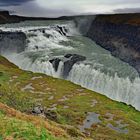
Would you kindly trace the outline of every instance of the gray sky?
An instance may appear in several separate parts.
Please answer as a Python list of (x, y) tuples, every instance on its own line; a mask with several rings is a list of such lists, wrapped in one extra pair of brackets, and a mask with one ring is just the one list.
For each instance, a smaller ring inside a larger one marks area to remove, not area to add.
[(13, 12), (11, 13), (27, 16), (33, 16), (50, 17), (54, 17), (66, 15), (84, 14), (88, 14), (109, 13), (114, 13), (125, 12), (123, 13), (130, 12), (140, 12), (140, 0), (0, 0), (0, 9), (9, 10)]

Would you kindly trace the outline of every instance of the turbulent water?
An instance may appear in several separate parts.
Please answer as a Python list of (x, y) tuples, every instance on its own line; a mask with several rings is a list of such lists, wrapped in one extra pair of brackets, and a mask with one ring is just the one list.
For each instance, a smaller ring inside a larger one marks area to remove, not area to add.
[[(33, 22), (22, 22), (17, 24), (7, 25), (2, 26), (0, 29), (4, 31), (21, 31), (25, 33), (27, 37), (27, 43), (23, 52), (19, 53), (15, 52), (7, 53), (6, 51), (2, 55), (6, 56), (9, 60), (13, 62), (21, 68), (26, 70), (30, 70), (34, 72), (39, 72), (44, 73), (51, 76), (59, 78), (63, 78), (64, 62), (65, 62), (64, 55), (69, 54), (78, 54), (86, 57), (86, 60), (74, 64), (66, 79), (87, 88), (105, 95), (111, 99), (129, 104), (133, 106), (138, 110), (140, 110), (140, 79), (135, 69), (124, 62), (114, 57), (106, 50), (99, 46), (94, 42), (88, 38), (85, 37), (80, 34), (78, 29), (77, 29), (72, 21), (39, 21)], [(58, 69), (56, 72), (53, 65), (48, 61), (55, 58), (60, 58), (64, 60), (59, 63)]]

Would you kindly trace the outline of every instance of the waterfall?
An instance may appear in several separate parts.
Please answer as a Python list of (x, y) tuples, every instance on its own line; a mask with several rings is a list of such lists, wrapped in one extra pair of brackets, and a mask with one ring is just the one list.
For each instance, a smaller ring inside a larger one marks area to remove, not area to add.
[(79, 64), (75, 64), (68, 77), (68, 81), (69, 80), (84, 87), (97, 92), (100, 93), (101, 93), (112, 99), (117, 101), (126, 103), (126, 104), (134, 106), (137, 110), (140, 110), (140, 79), (138, 78), (136, 78), (133, 82), (128, 78), (121, 78), (117, 76), (117, 73), (114, 77), (103, 73), (98, 70), (93, 69), (90, 65)]
[[(138, 110), (140, 110), (140, 79), (137, 72), (132, 67), (118, 59), (112, 56), (108, 51), (103, 49), (92, 41), (80, 35), (80, 34), (75, 27), (74, 23), (66, 23), (56, 24), (44, 26), (36, 26), (32, 24), (35, 24), (30, 22), (31, 26), (26, 26), (22, 23), (18, 23), (22, 25), (22, 27), (17, 28), (13, 27), (1, 27), (0, 29), (4, 31), (17, 32), (23, 32), (26, 36), (27, 40), (26, 41), (26, 45), (25, 49), (21, 52), (17, 53), (18, 52), (13, 52), (6, 54), (5, 52), (3, 55), (21, 68), (25, 70), (31, 70), (29, 71), (44, 73), (51, 76), (59, 78), (64, 78), (63, 74), (65, 65), (64, 65), (68, 59), (64, 57), (67, 54), (77, 54), (86, 57), (86, 60), (75, 62), (71, 65), (72, 67), (69, 72), (65, 79), (82, 86), (88, 89), (95, 91), (108, 97), (114, 100), (125, 103), (134, 107)], [(54, 68), (50, 61), (55, 58), (59, 58), (60, 60), (57, 71), (56, 72)]]

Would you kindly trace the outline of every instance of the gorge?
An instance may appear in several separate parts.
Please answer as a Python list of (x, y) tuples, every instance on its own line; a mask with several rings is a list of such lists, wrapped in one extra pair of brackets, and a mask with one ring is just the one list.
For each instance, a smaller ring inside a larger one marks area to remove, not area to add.
[(138, 110), (140, 110), (140, 102), (139, 104), (140, 96), (140, 91), (139, 87), (140, 83), (139, 72), (140, 72), (139, 49), (140, 44), (139, 37), (140, 22), (139, 20), (140, 14), (127, 14), (125, 15), (107, 15), (89, 16), (67, 17), (63, 17), (56, 19), (47, 20), (43, 19), (36, 19), (20, 17), (18, 20), (23, 22), (8, 24), (6, 24), (0, 27), (1, 30), (0, 35), (0, 46), (1, 46), (0, 50), (1, 54), (7, 58), (21, 68), (25, 70), (31, 70), (29, 71), (44, 73), (51, 76), (59, 78), (63, 78), (71, 81), (82, 86), (97, 92), (103, 94), (112, 99), (121, 102), (123, 102), (134, 107)]
[(120, 140), (129, 139), (140, 140), (140, 62), (139, 57), (140, 49), (140, 14), (125, 14), (103, 15), (87, 15), (53, 18), (42, 18), (26, 17), (11, 15), (6, 11), (0, 13), (0, 139), (11, 139), (62, 140), (112, 140)]

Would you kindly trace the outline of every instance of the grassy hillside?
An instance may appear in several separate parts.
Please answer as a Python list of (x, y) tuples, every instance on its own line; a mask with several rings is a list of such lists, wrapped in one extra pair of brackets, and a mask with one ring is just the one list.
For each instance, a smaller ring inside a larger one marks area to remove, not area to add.
[[(0, 139), (15, 140), (21, 139), (25, 139), (30, 140), (28, 139), (35, 140), (40, 140), (40, 139), (44, 140), (48, 139), (49, 140), (59, 140), (54, 135), (61, 137), (61, 138), (65, 136), (66, 138), (66, 133), (62, 129), (55, 126), (53, 126), (51, 127), (49, 123), (46, 121), (44, 121), (40, 118), (35, 117), (30, 115), (26, 115), (7, 106), (1, 103), (0, 104)], [(49, 129), (50, 131), (50, 132), (48, 131)]]
[[(79, 140), (87, 138), (102, 139), (109, 140), (107, 139), (116, 140), (132, 139), (139, 140), (140, 138), (140, 113), (133, 108), (122, 103), (116, 102), (109, 99), (104, 96), (94, 92), (86, 89), (67, 81), (50, 77), (43, 74), (29, 72), (20, 70), (20, 69), (2, 57), (0, 57), (0, 101), (2, 104), (0, 104), (0, 129), (4, 130), (0, 132), (2, 137), (10, 136), (18, 138), (22, 137), (22, 139), (36, 139), (40, 138), (42, 140), (46, 139), (46, 137), (50, 137), (50, 140), (55, 138), (63, 140), (64, 139), (75, 139)], [(38, 106), (38, 105), (42, 106), (44, 109), (43, 113), (35, 116), (31, 116), (32, 111), (34, 107)], [(7, 111), (8, 106), (2, 105), (6, 104), (11, 107), (12, 107), (15, 112)], [(47, 127), (52, 123), (53, 128)], [(77, 129), (80, 128), (81, 132)], [(20, 112), (28, 114), (26, 115)], [(48, 124), (46, 128), (46, 123)], [(15, 111), (17, 110), (22, 112)], [(51, 134), (50, 136), (49, 131)]]

